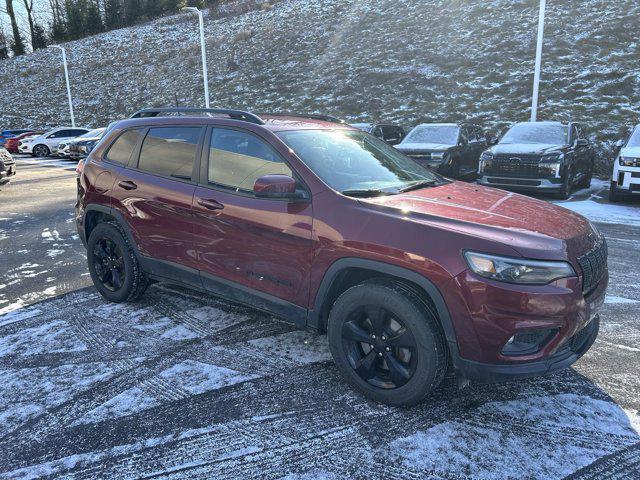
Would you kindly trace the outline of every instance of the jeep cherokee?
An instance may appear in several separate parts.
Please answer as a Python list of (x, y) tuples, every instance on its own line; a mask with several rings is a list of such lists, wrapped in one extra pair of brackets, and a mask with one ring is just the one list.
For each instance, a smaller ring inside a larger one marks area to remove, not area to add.
[(272, 313), (318, 332), (327, 332), (330, 350), (344, 379), (368, 397), (394, 406), (418, 403), (439, 385), (450, 366), (461, 380), (493, 381), (543, 374), (572, 365), (593, 344), (599, 329), (598, 314), (608, 282), (606, 241), (586, 219), (561, 207), (513, 193), (445, 179), (371, 135), (343, 124), (303, 117), (257, 115), (233, 110), (157, 109), (117, 123), (79, 166), (76, 225), (87, 250), (89, 271), (98, 291), (110, 302), (138, 300), (150, 281), (167, 281), (199, 289)]

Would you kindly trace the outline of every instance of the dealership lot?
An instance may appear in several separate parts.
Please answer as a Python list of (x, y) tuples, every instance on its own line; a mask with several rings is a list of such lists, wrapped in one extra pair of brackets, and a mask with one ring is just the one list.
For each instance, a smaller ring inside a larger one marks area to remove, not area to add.
[(299, 331), (283, 321), (194, 292), (156, 284), (139, 304), (114, 306), (105, 303), (90, 285), (84, 251), (74, 229), (75, 165), (65, 161), (20, 158), (17, 178), (1, 190), (0, 243), (5, 268), (0, 279), (0, 368), (4, 380), (0, 390), (0, 478), (88, 478), (99, 472), (103, 477), (224, 478), (277, 478), (287, 471), (292, 478), (421, 478), (425, 476), (444, 478), (537, 477), (620, 478), (640, 475), (639, 352), (640, 274), (634, 266), (640, 264), (638, 205), (608, 205), (602, 181), (574, 195), (567, 205), (591, 217), (609, 240), (611, 283), (602, 315), (601, 333), (593, 349), (571, 369), (549, 377), (499, 385), (473, 385), (459, 393), (452, 378), (429, 401), (412, 409), (395, 409), (370, 403), (344, 385), (330, 359), (325, 338)]

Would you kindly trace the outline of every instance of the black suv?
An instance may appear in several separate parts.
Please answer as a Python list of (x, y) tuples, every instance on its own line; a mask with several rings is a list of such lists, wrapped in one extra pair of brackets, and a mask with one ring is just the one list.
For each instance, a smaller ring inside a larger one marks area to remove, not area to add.
[(350, 125), (375, 136), (383, 140), (390, 145), (397, 145), (406, 137), (406, 133), (403, 127), (387, 123), (355, 123)]
[(480, 160), (479, 172), (480, 176), (479, 183), (484, 185), (528, 190), (547, 191), (557, 193), (561, 199), (568, 199), (574, 186), (585, 188), (590, 187), (595, 161), (595, 153), (590, 141), (585, 138), (582, 126), (577, 123), (543, 122), (525, 122), (513, 125), (497, 144), (483, 153)]
[(470, 123), (442, 123), (440, 124), (420, 124), (413, 129), (396, 148), (422, 165), (433, 169), (446, 176), (459, 179), (477, 176), (480, 155), (492, 142), (481, 126)]

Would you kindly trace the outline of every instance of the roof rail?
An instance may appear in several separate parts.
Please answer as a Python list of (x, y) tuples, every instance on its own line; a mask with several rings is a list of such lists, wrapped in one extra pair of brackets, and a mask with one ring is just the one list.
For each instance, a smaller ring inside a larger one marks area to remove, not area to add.
[(347, 124), (344, 120), (329, 115), (315, 114), (309, 114), (287, 113), (265, 113), (262, 115), (269, 116), (284, 116), (304, 118), (316, 120), (324, 121), (332, 123)]
[(172, 113), (179, 114), (205, 114), (226, 115), (231, 119), (244, 121), (260, 125), (264, 125), (265, 122), (258, 116), (248, 112), (237, 110), (227, 109), (223, 109), (176, 107), (169, 107), (167, 108), (153, 108), (143, 109), (135, 113), (131, 118), (152, 118)]

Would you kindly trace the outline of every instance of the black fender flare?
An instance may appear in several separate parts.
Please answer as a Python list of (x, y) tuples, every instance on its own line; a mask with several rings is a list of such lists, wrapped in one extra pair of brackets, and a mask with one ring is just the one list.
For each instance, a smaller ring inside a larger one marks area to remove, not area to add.
[(99, 204), (87, 204), (83, 212), (81, 230), (80, 234), (84, 244), (88, 241), (86, 234), (86, 216), (91, 212), (100, 212), (109, 215), (115, 219), (125, 232), (131, 246), (135, 250), (136, 255), (141, 256), (132, 233), (130, 227), (123, 214), (112, 207)]
[(333, 283), (341, 271), (351, 268), (357, 268), (375, 271), (401, 279), (421, 287), (430, 297), (435, 307), (454, 362), (459, 355), (456, 335), (448, 308), (441, 293), (434, 283), (424, 276), (412, 270), (395, 265), (373, 260), (348, 257), (335, 261), (326, 271), (315, 296), (313, 308), (309, 313), (308, 325), (315, 330), (321, 330), (321, 318), (323, 303)]

